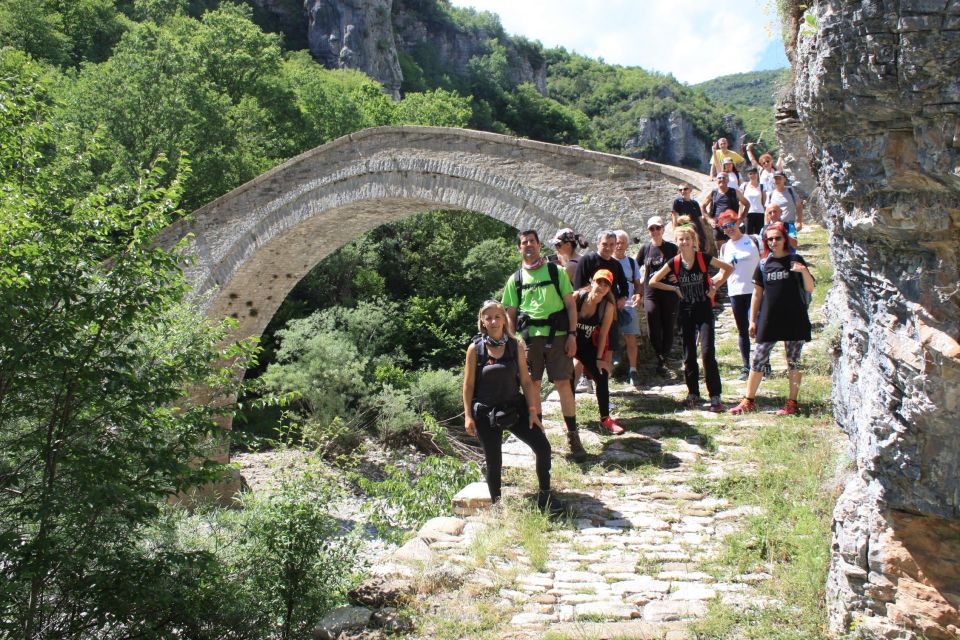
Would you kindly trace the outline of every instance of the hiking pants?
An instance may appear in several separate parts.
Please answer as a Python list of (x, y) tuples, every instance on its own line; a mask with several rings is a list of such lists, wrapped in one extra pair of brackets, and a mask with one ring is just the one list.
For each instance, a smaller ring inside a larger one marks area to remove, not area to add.
[(604, 418), (610, 416), (609, 401), (609, 376), (607, 371), (599, 369), (597, 362), (597, 351), (591, 340), (578, 335), (577, 348), (577, 357), (583, 365), (585, 371), (594, 382), (600, 417)]
[[(484, 449), (486, 464), (486, 480), (491, 498), (495, 503), (501, 497), (502, 476), (502, 451), (503, 429), (491, 426), (485, 419), (476, 421), (477, 435)], [(521, 412), (520, 421), (508, 430), (533, 449), (536, 459), (536, 473), (540, 491), (550, 490), (551, 446), (542, 430), (536, 427), (529, 428), (527, 414)]]
[(689, 394), (699, 396), (699, 366), (697, 358), (697, 344), (699, 340), (708, 393), (711, 397), (721, 395), (722, 385), (715, 353), (715, 321), (710, 302), (706, 301), (681, 310), (678, 317), (683, 345), (684, 375)]
[(678, 298), (674, 293), (668, 292), (662, 296), (657, 291), (651, 299), (645, 299), (644, 304), (650, 336), (650, 341), (655, 353), (661, 361), (667, 359), (673, 347), (675, 325), (677, 314)]
[(752, 294), (745, 294), (735, 295), (730, 297), (731, 306), (739, 336), (739, 348), (742, 360), (742, 369), (750, 369), (750, 354), (751, 348), (749, 332), (749, 311), (752, 299)]

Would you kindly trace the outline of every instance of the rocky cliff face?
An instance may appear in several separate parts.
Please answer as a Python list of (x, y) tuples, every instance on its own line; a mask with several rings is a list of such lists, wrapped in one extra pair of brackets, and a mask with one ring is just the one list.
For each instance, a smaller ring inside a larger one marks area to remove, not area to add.
[(361, 70), (384, 85), (385, 90), (398, 99), (402, 75), (397, 55), (391, 15), (392, 0), (303, 0), (308, 22), (307, 31), (309, 47), (314, 58), (329, 68), (348, 68)]
[[(681, 111), (674, 111), (668, 114), (653, 118), (641, 118), (637, 123), (637, 133), (624, 142), (624, 154), (633, 157), (641, 157), (662, 163), (695, 168), (706, 173), (710, 157), (709, 149), (711, 142), (703, 139), (695, 132), (693, 125)], [(731, 135), (731, 139), (737, 140), (737, 135)]]
[(946, 639), (960, 637), (960, 286), (960, 84), (955, 66), (960, 58), (960, 3), (944, 0), (818, 0), (810, 4), (819, 24), (815, 34), (800, 36), (794, 53), (796, 110), (809, 135), (809, 157), (823, 195), (837, 277), (832, 303), (840, 329), (833, 390), (836, 420), (849, 435), (856, 466), (837, 505), (828, 592), (831, 627), (837, 632), (854, 625), (873, 637)]
[(505, 47), (510, 67), (511, 80), (514, 84), (529, 83), (535, 85), (542, 94), (546, 94), (546, 69), (545, 62), (539, 52), (528, 50), (509, 39), (500, 38), (498, 34), (481, 27), (473, 29), (461, 29), (448, 20), (436, 19), (422, 8), (423, 0), (393, 0), (393, 19), (398, 50), (410, 52), (416, 46), (426, 43), (436, 52), (438, 60), (452, 68), (457, 75), (465, 76), (468, 72), (468, 63), (471, 58), (487, 53), (485, 42), (495, 38)]
[[(305, 39), (314, 58), (328, 68), (350, 68), (362, 71), (383, 84), (388, 92), (399, 99), (403, 76), (398, 60), (398, 51), (408, 51), (427, 42), (443, 63), (452, 67), (457, 74), (466, 74), (468, 62), (472, 57), (486, 53), (485, 42), (499, 36), (482, 28), (461, 30), (448, 20), (437, 19), (427, 8), (433, 5), (416, 0), (303, 0), (302, 6), (289, 0), (252, 0), (256, 7), (271, 18), (270, 22), (294, 45)], [(500, 42), (505, 46), (510, 64), (511, 79), (516, 84), (527, 82), (534, 84), (542, 93), (546, 93), (546, 70), (544, 61), (539, 53), (510, 40), (501, 38)]]

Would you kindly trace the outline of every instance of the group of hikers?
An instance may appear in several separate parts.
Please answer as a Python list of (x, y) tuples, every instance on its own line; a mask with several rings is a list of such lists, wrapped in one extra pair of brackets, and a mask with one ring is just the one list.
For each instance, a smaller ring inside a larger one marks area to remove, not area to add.
[(728, 413), (738, 414), (757, 411), (755, 396), (765, 374), (770, 374), (770, 352), (777, 342), (785, 343), (789, 396), (777, 416), (797, 414), (803, 343), (811, 339), (811, 325), (807, 309), (815, 283), (805, 260), (796, 251), (798, 230), (802, 228), (803, 206), (799, 199), (769, 154), (754, 158), (751, 144), (745, 147), (751, 163), (742, 182), (735, 166), (745, 161), (721, 139), (713, 147), (710, 175), (716, 186), (699, 201), (691, 199), (692, 185), (682, 184), (671, 208), (673, 242), (666, 240), (664, 219), (656, 214), (646, 221), (650, 237), (633, 258), (627, 255), (631, 237), (624, 230), (600, 230), (595, 249), (579, 255), (589, 244), (571, 228), (560, 229), (551, 241), (555, 253), (545, 256), (538, 232), (528, 228), (517, 235), (522, 266), (506, 281), (501, 298), (484, 302), (478, 312), (478, 334), (467, 348), (463, 389), (466, 432), (480, 440), (486, 458), (486, 481), (494, 504), (501, 497), (502, 437), (508, 430), (530, 446), (536, 457), (539, 508), (555, 512), (563, 509), (550, 492), (551, 446), (545, 435), (541, 407), (541, 388), (544, 371), (558, 393), (571, 458), (578, 462), (588, 459), (578, 432), (575, 393), (595, 390), (602, 429), (615, 436), (624, 433), (624, 428), (611, 414), (609, 387), (623, 338), (628, 384), (638, 386), (641, 382), (637, 367), (639, 326), (638, 311), (643, 306), (658, 376), (666, 376), (676, 333), (680, 333), (686, 396), (681, 405), (690, 410), (704, 405), (698, 384), (702, 362), (710, 412), (728, 412), (721, 399), (722, 385), (715, 350), (715, 307), (717, 291), (725, 284), (738, 333), (746, 395)]

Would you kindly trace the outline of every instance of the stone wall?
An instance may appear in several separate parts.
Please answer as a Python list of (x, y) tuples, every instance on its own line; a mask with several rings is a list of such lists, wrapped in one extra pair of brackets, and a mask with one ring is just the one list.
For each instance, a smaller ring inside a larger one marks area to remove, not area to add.
[(830, 304), (839, 327), (833, 395), (836, 420), (849, 435), (855, 465), (835, 510), (831, 568), (827, 586), (831, 628), (838, 632), (854, 626), (870, 637), (947, 639), (960, 637), (960, 338), (960, 79), (960, 2), (943, 0), (818, 0), (810, 4), (818, 23), (814, 34), (798, 35), (794, 59), (796, 110), (809, 135), (808, 160), (819, 182), (837, 277)]

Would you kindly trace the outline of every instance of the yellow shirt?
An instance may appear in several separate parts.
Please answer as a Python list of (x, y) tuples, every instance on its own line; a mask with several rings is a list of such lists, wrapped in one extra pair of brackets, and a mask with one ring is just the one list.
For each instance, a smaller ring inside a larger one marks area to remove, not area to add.
[(730, 157), (736, 165), (744, 162), (744, 158), (732, 150), (723, 151), (719, 149), (714, 153), (714, 156), (711, 160), (711, 166), (716, 166), (716, 161), (718, 157), (721, 161), (720, 166), (722, 169), (722, 161)]

